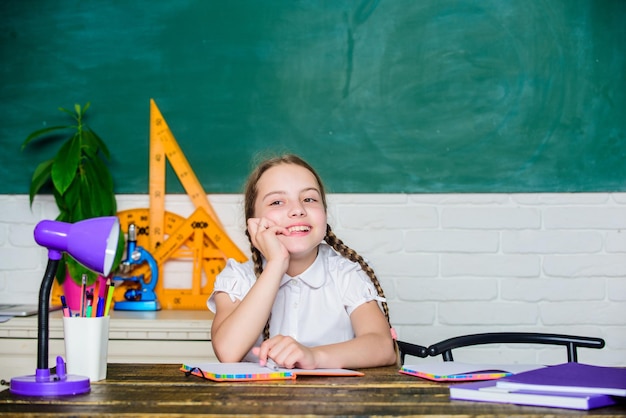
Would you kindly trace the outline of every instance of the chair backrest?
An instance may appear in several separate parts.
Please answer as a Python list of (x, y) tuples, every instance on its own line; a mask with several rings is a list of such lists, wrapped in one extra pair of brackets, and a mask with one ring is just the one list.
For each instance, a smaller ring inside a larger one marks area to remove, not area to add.
[(600, 349), (605, 346), (605, 341), (600, 338), (542, 333), (508, 332), (495, 333), (487, 333), (473, 334), (455, 337), (441, 341), (428, 347), (428, 355), (433, 356), (442, 355), (444, 361), (453, 361), (452, 350), (458, 348), (483, 344), (504, 343), (549, 344), (550, 345), (564, 345), (567, 349), (568, 362), (577, 362), (577, 347)]
[(404, 364), (405, 358), (406, 355), (410, 355), (422, 358), (425, 358), (429, 356), (428, 349), (427, 347), (422, 346), (402, 341), (396, 341), (397, 343), (400, 354), (400, 360), (401, 364)]

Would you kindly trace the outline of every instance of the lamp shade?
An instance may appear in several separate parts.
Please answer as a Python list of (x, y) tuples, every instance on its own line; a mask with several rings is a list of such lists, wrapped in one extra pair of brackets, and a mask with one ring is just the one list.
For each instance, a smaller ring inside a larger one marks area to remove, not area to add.
[(105, 276), (109, 274), (114, 264), (118, 243), (120, 231), (119, 219), (115, 216), (86, 219), (72, 224), (58, 221), (45, 220), (38, 223), (34, 232), (35, 241), (41, 246), (48, 248), (50, 259), (60, 259), (64, 251), (86, 267)]

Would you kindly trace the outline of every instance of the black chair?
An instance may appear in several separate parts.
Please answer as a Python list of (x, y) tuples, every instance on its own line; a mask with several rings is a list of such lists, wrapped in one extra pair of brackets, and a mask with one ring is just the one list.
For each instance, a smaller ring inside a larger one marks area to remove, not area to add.
[(408, 355), (414, 356), (422, 358), (425, 358), (429, 356), (428, 349), (426, 347), (406, 342), (402, 341), (397, 341), (398, 346), (400, 355), (400, 360), (401, 364), (404, 364), (405, 356)]
[(541, 344), (558, 345), (566, 346), (567, 350), (568, 362), (577, 362), (577, 348), (581, 347), (599, 349), (605, 347), (605, 341), (599, 338), (565, 335), (541, 333), (511, 332), (496, 332), (494, 333), (484, 333), (467, 335), (450, 338), (439, 342), (428, 347), (427, 351), (428, 355), (433, 356), (442, 355), (444, 361), (453, 361), (452, 350), (458, 348), (477, 345), (498, 343), (502, 344), (511, 343)]

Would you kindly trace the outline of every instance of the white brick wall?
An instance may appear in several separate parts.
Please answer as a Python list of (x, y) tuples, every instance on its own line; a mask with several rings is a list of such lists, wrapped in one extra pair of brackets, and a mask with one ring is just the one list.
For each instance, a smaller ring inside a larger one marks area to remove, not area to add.
[[(401, 339), (427, 346), (442, 339), (469, 333), (504, 331), (529, 331), (596, 336), (607, 340), (604, 350), (580, 349), (578, 360), (594, 364), (626, 366), (626, 193), (583, 193), (579, 194), (444, 194), (422, 195), (388, 194), (329, 195), (329, 221), (338, 236), (365, 257), (376, 271), (387, 294), (393, 322)], [(0, 195), (0, 303), (36, 301), (47, 253), (33, 242), (32, 232), (38, 220), (55, 218), (56, 208), (51, 196), (38, 197), (30, 211), (27, 196)], [(496, 345), (459, 350), (454, 355), (458, 361), (542, 363), (547, 364), (565, 361), (565, 349), (545, 346), (502, 346)], [(243, 250), (248, 252), (248, 245), (244, 236), (241, 199), (240, 195), (211, 195), (210, 199), (227, 231)], [(186, 195), (168, 195), (167, 210), (186, 217), (194, 211)], [(179, 265), (166, 270), (165, 286), (175, 287), (188, 282), (189, 270)], [(119, 209), (147, 208), (148, 200), (146, 195), (119, 195)]]

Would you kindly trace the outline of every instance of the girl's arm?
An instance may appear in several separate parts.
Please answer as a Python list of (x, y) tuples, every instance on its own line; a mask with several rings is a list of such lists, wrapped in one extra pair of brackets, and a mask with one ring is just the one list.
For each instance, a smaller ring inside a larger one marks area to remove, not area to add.
[(324, 368), (363, 368), (390, 365), (397, 362), (397, 356), (389, 325), (375, 300), (361, 305), (352, 312), (351, 317), (352, 326), (355, 332), (355, 338), (346, 342), (310, 348), (302, 345), (290, 337), (279, 335), (263, 342), (260, 348), (254, 351), (259, 355), (261, 363), (265, 363), (268, 357), (273, 359), (278, 365), (289, 368), (301, 368), (305, 369)]
[(216, 310), (211, 329), (212, 343), (215, 352), (219, 360), (223, 362), (236, 362), (241, 361), (255, 343), (263, 330), (269, 317), (280, 282), (289, 264), (289, 255), (285, 248), (278, 240), (276, 235), (288, 233), (288, 231), (273, 225), (266, 219), (248, 219), (248, 230), (254, 244), (263, 254), (267, 261), (264, 269), (243, 300), (233, 302), (226, 293), (215, 293), (214, 298)]
[(240, 362), (255, 343), (266, 325), (282, 274), (275, 280), (276, 274), (268, 263), (262, 275), (257, 280), (248, 293), (241, 301), (237, 300), (233, 302), (228, 294), (221, 292), (214, 295), (216, 310), (211, 329), (212, 345), (218, 359), (222, 362)]

